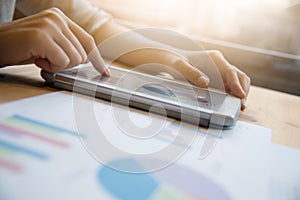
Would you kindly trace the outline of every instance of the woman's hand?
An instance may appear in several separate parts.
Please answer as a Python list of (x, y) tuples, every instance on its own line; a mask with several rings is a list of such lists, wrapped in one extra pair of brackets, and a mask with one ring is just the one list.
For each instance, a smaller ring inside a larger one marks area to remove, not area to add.
[(243, 72), (236, 67), (230, 64), (219, 51), (186, 51), (182, 53), (183, 57), (171, 55), (168, 56), (171, 63), (170, 66), (174, 69), (180, 73), (190, 82), (200, 87), (208, 87), (208, 86), (219, 89), (224, 90), (228, 93), (240, 98), (242, 101), (242, 110), (244, 110), (246, 106), (246, 102), (247, 96), (249, 92), (251, 82), (249, 77)]
[(49, 72), (55, 72), (87, 62), (89, 60), (100, 73), (105, 75), (109, 75), (109, 72), (95, 44), (93, 37), (86, 32), (63, 14), (58, 8), (52, 8), (31, 16), (8, 23), (0, 25), (0, 67), (10, 65), (30, 63), (34, 63), (43, 69)]
[(251, 79), (243, 72), (236, 67), (230, 64), (219, 51), (208, 51), (208, 55), (210, 56), (220, 72), (224, 83), (225, 89), (226, 92), (235, 96), (239, 97), (242, 101), (242, 110), (244, 110), (246, 106), (246, 100), (249, 92), (251, 81)]
[[(184, 50), (178, 47), (172, 46), (147, 38), (140, 33), (148, 30), (142, 30), (130, 31), (126, 28), (112, 21), (109, 21), (102, 26), (94, 36), (99, 44), (99, 47), (103, 55), (115, 61), (115, 60), (133, 66), (145, 66), (137, 70), (156, 75), (162, 72), (166, 72), (171, 75), (176, 79), (185, 79), (197, 86), (202, 87), (211, 87), (220, 89), (238, 97), (242, 100), (242, 109), (245, 109), (245, 103), (250, 87), (250, 78), (244, 73), (228, 62), (219, 51), (210, 51)], [(167, 34), (162, 36), (170, 41), (178, 39), (174, 34)], [(126, 51), (126, 55), (122, 53)]]

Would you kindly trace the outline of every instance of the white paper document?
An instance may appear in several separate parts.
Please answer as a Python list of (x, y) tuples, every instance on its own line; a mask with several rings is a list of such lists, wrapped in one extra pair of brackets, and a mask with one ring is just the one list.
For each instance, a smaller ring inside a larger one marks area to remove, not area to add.
[[(234, 128), (230, 130), (217, 131), (201, 128), (144, 112), (117, 106), (105, 101), (93, 101), (89, 98), (73, 96), (65, 93), (58, 92), (0, 105), (0, 200), (39, 199), (122, 199), (126, 200), (139, 199), (269, 199), (300, 199), (300, 151), (271, 143), (271, 129), (238, 121)], [(137, 172), (148, 171), (154, 172), (142, 173), (123, 172), (127, 169), (133, 169)]]

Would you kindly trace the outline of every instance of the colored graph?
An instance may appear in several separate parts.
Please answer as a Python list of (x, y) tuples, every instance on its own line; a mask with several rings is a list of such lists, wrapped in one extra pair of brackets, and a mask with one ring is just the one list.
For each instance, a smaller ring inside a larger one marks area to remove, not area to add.
[(24, 158), (40, 161), (47, 161), (49, 158), (49, 153), (43, 147), (57, 148), (66, 150), (71, 146), (62, 139), (62, 135), (77, 136), (77, 133), (36, 120), (28, 118), (23, 116), (18, 115), (14, 115), (4, 119), (0, 121), (0, 168), (2, 168), (14, 171), (21, 171), (23, 167), (22, 163), (20, 158)]
[[(47, 145), (51, 148), (57, 148), (66, 150), (70, 147), (69, 143), (62, 139), (62, 136), (68, 136), (77, 137), (77, 133), (64, 128), (43, 122), (40, 120), (33, 119), (19, 115), (13, 115), (0, 121), (0, 167), (16, 171), (20, 171), (22, 166), (16, 157), (17, 156), (29, 157), (36, 160), (45, 161), (49, 158), (49, 153), (45, 152), (43, 148), (36, 148), (36, 146), (40, 146)], [(170, 144), (176, 138), (179, 131), (183, 129), (185, 134), (197, 134), (204, 135), (206, 134), (205, 130), (195, 129), (195, 126), (186, 124), (182, 125), (175, 121), (161, 131), (156, 139), (164, 143)], [(185, 142), (180, 140), (180, 138), (171, 144), (179, 147), (186, 148)]]
[[(207, 128), (199, 127), (190, 124), (184, 123), (181, 124), (181, 123), (177, 121), (173, 121), (170, 125), (163, 129), (160, 133), (156, 139), (157, 139), (164, 142), (169, 143), (175, 139), (177, 137), (181, 137), (177, 134), (181, 133), (188, 134), (196, 134), (198, 138), (200, 136), (204, 137), (207, 135), (218, 138), (218, 139), (222, 139), (222, 136), (220, 135), (209, 133)], [(173, 145), (184, 148), (188, 147), (185, 141), (181, 141), (180, 139), (173, 143)]]
[[(34, 178), (36, 172), (28, 169), (37, 169), (40, 173), (47, 173), (47, 170), (53, 170), (56, 165), (62, 161), (66, 161), (63, 165), (66, 171), (60, 174), (66, 177), (80, 177), (77, 173), (84, 169), (81, 165), (70, 165), (69, 160), (75, 160), (78, 164), (82, 161), (85, 161), (88, 154), (81, 154), (82, 149), (80, 143), (77, 139), (77, 133), (58, 126), (56, 123), (52, 124), (44, 123), (41, 118), (39, 120), (20, 115), (14, 115), (0, 120), (0, 170), (4, 169), (2, 176), (7, 178), (11, 176), (5, 171), (10, 171), (17, 175), (21, 172), (20, 176), (13, 176), (13, 178), (19, 177), (16, 181), (30, 182)], [(97, 161), (91, 165), (96, 165), (95, 170), (99, 172), (96, 177), (99, 182), (101, 187), (114, 199), (130, 200), (135, 199), (161, 199), (166, 200), (170, 199), (174, 200), (178, 199), (229, 199), (225, 191), (217, 184), (208, 178), (194, 171), (179, 165), (173, 165), (162, 170), (151, 174), (131, 174), (119, 172), (103, 166), (99, 170)], [(185, 134), (197, 134), (206, 135), (205, 130), (198, 130), (192, 125), (179, 124), (178, 122), (172, 122), (162, 130), (160, 135), (157, 139), (163, 142), (170, 143), (177, 135), (180, 128), (184, 129)], [(118, 165), (125, 165), (142, 170), (142, 165), (131, 159), (116, 161)], [(185, 147), (185, 145), (179, 140), (174, 145)], [(25, 173), (29, 171), (32, 173), (30, 177)], [(78, 147), (79, 151), (72, 151)], [(69, 171), (71, 174), (64, 174)], [(78, 142), (74, 143), (75, 139)], [(45, 171), (39, 169), (45, 169)]]
[[(229, 195), (217, 184), (210, 179), (204, 176), (199, 173), (179, 165), (173, 165), (154, 173), (150, 174), (147, 173), (143, 174), (132, 174), (124, 172), (120, 172), (107, 167), (102, 167), (98, 174), (99, 183), (105, 188), (107, 192), (115, 198), (122, 200), (143, 199), (147, 199), (151, 200), (158, 199), (168, 200), (185, 199), (197, 200), (202, 199), (211, 199), (209, 200), (218, 199), (230, 199)], [(134, 160), (130, 159), (124, 159), (122, 160), (114, 161), (113, 165), (123, 166), (124, 165), (139, 169), (143, 168), (142, 164), (138, 163)]]

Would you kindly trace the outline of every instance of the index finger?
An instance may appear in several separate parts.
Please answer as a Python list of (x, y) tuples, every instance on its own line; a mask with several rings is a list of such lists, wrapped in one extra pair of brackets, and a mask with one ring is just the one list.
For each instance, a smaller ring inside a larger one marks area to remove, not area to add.
[(110, 76), (110, 72), (103, 59), (97, 47), (96, 47), (88, 53), (88, 60), (91, 61), (91, 62), (93, 66), (99, 73), (104, 75), (106, 76)]
[(110, 76), (110, 72), (103, 59), (96, 45), (92, 36), (90, 35), (84, 30), (79, 26), (69, 19), (68, 18), (69, 23), (69, 27), (70, 29), (77, 38), (83, 47), (86, 52), (88, 56), (88, 60), (91, 61), (92, 64), (95, 69), (100, 73), (107, 76)]

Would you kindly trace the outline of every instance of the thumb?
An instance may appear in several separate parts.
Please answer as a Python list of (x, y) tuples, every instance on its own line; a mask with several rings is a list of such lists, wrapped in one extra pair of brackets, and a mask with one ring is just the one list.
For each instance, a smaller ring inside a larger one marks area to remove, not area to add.
[(204, 88), (208, 87), (209, 83), (209, 78), (202, 72), (183, 59), (180, 59), (176, 61), (172, 67), (177, 71), (181, 73), (188, 81), (197, 86)]

